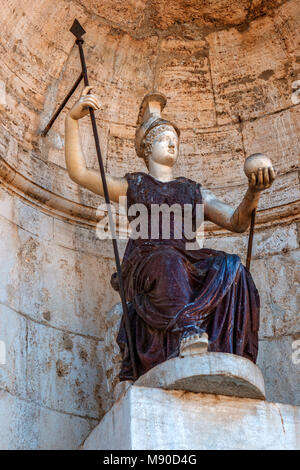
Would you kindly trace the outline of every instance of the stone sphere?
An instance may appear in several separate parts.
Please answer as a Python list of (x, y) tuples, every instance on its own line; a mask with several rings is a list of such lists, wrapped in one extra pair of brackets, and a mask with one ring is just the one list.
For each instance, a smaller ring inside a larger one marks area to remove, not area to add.
[(247, 177), (250, 177), (251, 173), (255, 172), (256, 173), (259, 168), (270, 167), (272, 167), (272, 163), (270, 159), (265, 155), (260, 153), (250, 155), (245, 161), (244, 166), (244, 171)]

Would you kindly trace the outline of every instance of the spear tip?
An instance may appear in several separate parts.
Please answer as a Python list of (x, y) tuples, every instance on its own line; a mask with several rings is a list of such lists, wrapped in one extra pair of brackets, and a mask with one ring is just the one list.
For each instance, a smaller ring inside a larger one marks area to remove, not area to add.
[(77, 19), (75, 19), (71, 28), (70, 27), (70, 31), (77, 39), (81, 39), (81, 38), (86, 32), (81, 25)]

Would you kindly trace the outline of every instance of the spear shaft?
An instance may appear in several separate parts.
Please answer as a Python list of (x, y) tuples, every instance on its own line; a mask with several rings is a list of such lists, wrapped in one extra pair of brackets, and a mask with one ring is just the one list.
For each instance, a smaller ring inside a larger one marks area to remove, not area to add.
[[(107, 184), (99, 140), (94, 111), (92, 108), (89, 108), (95, 142), (96, 150), (99, 164), (103, 187), (104, 196), (107, 207), (110, 228), (116, 265), (119, 284), (119, 291), (122, 303), (124, 323), (128, 342), (130, 357), (132, 365), (134, 380), (137, 380), (137, 370), (135, 360), (134, 351), (127, 306), (125, 295), (123, 279), (118, 248), (114, 223), (112, 216), (109, 194)], [(70, 31), (77, 37), (76, 44), (78, 45), (82, 69), (82, 72), (85, 86), (89, 86), (87, 70), (84, 53), (82, 45), (84, 41), (81, 37), (85, 32), (77, 20), (76, 19)]]
[(246, 262), (246, 267), (249, 271), (250, 270), (250, 266), (252, 253), (252, 249), (254, 232), (255, 221), (256, 213), (256, 209), (254, 209), (251, 214), (251, 222), (249, 236), (248, 242), (248, 246)]

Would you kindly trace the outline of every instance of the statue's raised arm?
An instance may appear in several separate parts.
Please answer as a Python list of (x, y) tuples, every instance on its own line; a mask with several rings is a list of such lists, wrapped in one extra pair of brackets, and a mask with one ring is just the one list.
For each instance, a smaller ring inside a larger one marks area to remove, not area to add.
[[(80, 138), (78, 121), (89, 113), (89, 106), (96, 111), (101, 107), (97, 96), (88, 93), (93, 87), (89, 86), (84, 88), (80, 98), (75, 104), (66, 117), (65, 124), (65, 156), (67, 169), (70, 177), (73, 181), (95, 193), (103, 196), (103, 186), (101, 176), (99, 171), (87, 168), (86, 163), (82, 149)], [(125, 178), (115, 177), (107, 174), (106, 178), (109, 194), (111, 200), (118, 202), (120, 196), (125, 196), (128, 184)]]
[(210, 221), (233, 232), (244, 232), (250, 224), (252, 211), (257, 208), (261, 192), (266, 189), (270, 188), (275, 178), (275, 172), (269, 159), (264, 154), (254, 154), (246, 160), (245, 167), (245, 172), (248, 177), (249, 185), (247, 191), (238, 207), (235, 210), (223, 202), (217, 199), (215, 195), (209, 190), (202, 188), (202, 193), (204, 205), (204, 211), (205, 219)]

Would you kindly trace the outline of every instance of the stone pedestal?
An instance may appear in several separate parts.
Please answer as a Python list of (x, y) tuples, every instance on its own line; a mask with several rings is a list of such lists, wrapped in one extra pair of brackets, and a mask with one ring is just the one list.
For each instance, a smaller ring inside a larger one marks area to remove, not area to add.
[(157, 366), (141, 377), (132, 385), (128, 382), (123, 382), (117, 387), (115, 395), (117, 401), (112, 408), (86, 439), (82, 447), (85, 450), (95, 449), (100, 450), (191, 450), (214, 449), (296, 449), (300, 447), (300, 407), (268, 402), (264, 401), (264, 382), (259, 368), (246, 359), (229, 354), (215, 353), (206, 353), (195, 357), (175, 358)]
[(266, 402), (261, 400), (231, 397), (218, 395), (158, 389), (145, 387), (131, 386), (124, 395), (105, 416), (98, 426), (94, 429), (81, 447), (85, 450), (180, 450), (228, 449), (296, 449), (300, 447), (300, 407)]

